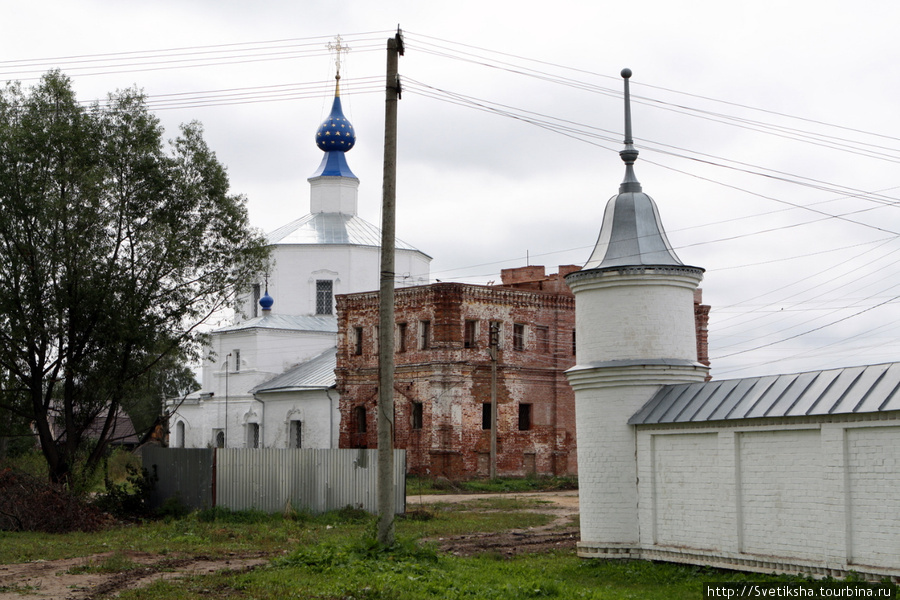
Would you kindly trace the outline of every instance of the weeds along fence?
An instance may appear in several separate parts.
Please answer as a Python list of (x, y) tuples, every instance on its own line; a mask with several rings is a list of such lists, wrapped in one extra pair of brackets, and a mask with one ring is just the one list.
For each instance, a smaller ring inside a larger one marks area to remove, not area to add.
[[(150, 500), (151, 506), (157, 507), (173, 496), (191, 508), (225, 507), (234, 510), (256, 509), (266, 512), (280, 512), (289, 504), (299, 510), (307, 510), (315, 514), (348, 506), (358, 507), (373, 513), (377, 513), (377, 450), (325, 449), (225, 449), (206, 448), (193, 449), (146, 447), (142, 449), (143, 467), (158, 478)], [(405, 512), (405, 487), (406, 457), (405, 450), (394, 450), (394, 470), (395, 504), (398, 515)]]

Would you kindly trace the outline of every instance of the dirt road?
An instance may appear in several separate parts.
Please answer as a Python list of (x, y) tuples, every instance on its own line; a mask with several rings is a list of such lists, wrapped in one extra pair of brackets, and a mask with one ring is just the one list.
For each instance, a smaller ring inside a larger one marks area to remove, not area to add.
[(575, 520), (579, 510), (577, 491), (558, 491), (554, 492), (532, 492), (508, 494), (475, 494), (407, 496), (407, 512), (426, 507), (431, 504), (461, 502), (492, 498), (517, 498), (544, 501), (529, 511), (554, 515), (554, 519), (544, 526), (510, 530), (505, 532), (483, 534), (479, 533), (434, 539), (441, 550), (459, 556), (467, 556), (487, 552), (508, 556), (524, 553), (536, 553), (552, 551), (574, 551), (579, 533)]
[[(100, 565), (114, 553), (109, 553), (59, 560), (0, 565), (0, 600), (88, 600), (93, 598), (113, 596), (122, 590), (146, 586), (158, 579), (180, 577), (226, 570), (241, 571), (255, 568), (268, 562), (270, 558), (258, 554), (234, 555), (224, 559), (198, 556), (181, 558), (137, 552), (124, 552), (124, 558), (143, 567), (116, 573), (82, 572), (85, 565)], [(410, 496), (407, 500), (407, 512), (424, 509), (435, 503), (454, 503), (498, 497), (542, 500), (529, 510), (553, 515), (554, 519), (545, 526), (510, 530), (502, 533), (472, 534), (436, 539), (440, 550), (459, 556), (490, 552), (510, 556), (524, 552), (573, 551), (578, 534), (572, 520), (578, 513), (578, 496), (576, 491), (555, 492)]]

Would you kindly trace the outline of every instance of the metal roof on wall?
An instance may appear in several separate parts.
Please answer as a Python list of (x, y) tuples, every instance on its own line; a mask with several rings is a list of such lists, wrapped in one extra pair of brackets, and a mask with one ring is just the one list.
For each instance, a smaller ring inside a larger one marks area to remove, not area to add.
[(315, 388), (326, 388), (333, 387), (336, 382), (335, 370), (337, 348), (332, 348), (319, 355), (252, 389), (250, 393), (260, 393), (299, 390)]
[(664, 386), (629, 420), (629, 424), (697, 423), (728, 420), (779, 417), (820, 416), (843, 414), (857, 414), (900, 410), (900, 362), (793, 374)]
[(238, 324), (217, 329), (216, 332), (227, 332), (245, 330), (257, 328), (266, 329), (273, 329), (291, 331), (303, 331), (316, 332), (337, 333), (337, 319), (333, 316), (310, 316), (271, 314), (246, 320)]
[[(381, 229), (357, 216), (347, 214), (322, 212), (307, 215), (275, 230), (267, 236), (269, 244), (342, 244), (381, 247)], [(414, 247), (396, 238), (395, 243), (397, 249), (417, 251)]]

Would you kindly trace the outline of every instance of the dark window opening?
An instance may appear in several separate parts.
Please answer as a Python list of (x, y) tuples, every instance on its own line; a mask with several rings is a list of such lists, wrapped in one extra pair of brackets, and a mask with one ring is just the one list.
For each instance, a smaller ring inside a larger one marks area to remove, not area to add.
[(367, 433), (366, 411), (365, 406), (359, 405), (355, 409), (356, 433)]
[(420, 349), (426, 349), (430, 348), (431, 342), (431, 322), (427, 320), (422, 320), (424, 321), (420, 321)]
[(398, 352), (407, 352), (406, 334), (407, 336), (407, 323), (399, 323), (398, 326), (397, 340), (398, 344)]
[(524, 350), (525, 342), (525, 324), (514, 324), (513, 329), (513, 350), (520, 351)]
[(419, 430), (423, 428), (423, 404), (420, 402), (412, 402), (411, 421), (411, 426), (413, 430)]
[(333, 315), (333, 280), (316, 280), (316, 315)]
[(532, 421), (532, 404), (519, 404), (518, 425), (518, 431), (526, 431), (531, 429)]
[(572, 332), (572, 355), (575, 356), (576, 354), (576, 332), (574, 329)]
[(302, 448), (302, 422), (296, 420), (290, 422), (290, 448)]
[(354, 353), (357, 355), (363, 355), (363, 327), (355, 327), (354, 330), (355, 339), (354, 342)]
[(491, 430), (491, 403), (482, 403), (482, 430)]
[(477, 332), (477, 321), (473, 320), (466, 320), (464, 326), (464, 348), (476, 348)]
[(215, 434), (215, 448), (225, 448), (225, 440), (224, 431), (218, 430)]
[(260, 448), (260, 427), (258, 423), (248, 423), (248, 448)]

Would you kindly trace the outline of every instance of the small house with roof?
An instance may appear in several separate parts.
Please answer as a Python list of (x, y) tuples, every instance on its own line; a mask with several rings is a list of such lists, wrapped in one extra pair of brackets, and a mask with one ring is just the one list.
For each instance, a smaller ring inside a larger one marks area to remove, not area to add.
[(638, 153), (632, 143), (628, 83), (631, 72), (624, 69), (626, 109), (625, 148), (620, 154), (627, 168), (624, 182), (607, 204), (596, 248), (584, 268), (565, 277), (575, 296), (577, 348), (576, 364), (566, 372), (575, 394), (581, 533), (578, 551), (582, 557), (654, 559), (763, 572), (801, 573), (816, 576), (843, 576), (853, 571), (869, 578), (900, 578), (900, 364), (874, 365), (796, 374), (708, 382), (708, 367), (696, 360), (692, 296), (703, 275), (703, 269), (683, 264), (668, 242), (655, 202), (643, 192), (633, 169)]
[[(344, 114), (340, 95), (340, 73), (338, 68), (332, 110), (316, 132), (315, 142), (324, 155), (318, 168), (310, 178), (310, 212), (268, 234), (272, 265), (238, 302), (234, 323), (212, 332), (201, 374), (201, 390), (183, 401), (168, 401), (171, 447), (197, 447), (338, 448), (339, 409), (334, 376), (337, 335), (335, 295), (378, 289), (381, 230), (357, 215), (359, 180), (349, 168), (345, 154), (356, 144), (356, 131)], [(397, 285), (401, 287), (428, 283), (431, 257), (398, 239), (396, 247)]]

